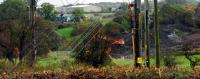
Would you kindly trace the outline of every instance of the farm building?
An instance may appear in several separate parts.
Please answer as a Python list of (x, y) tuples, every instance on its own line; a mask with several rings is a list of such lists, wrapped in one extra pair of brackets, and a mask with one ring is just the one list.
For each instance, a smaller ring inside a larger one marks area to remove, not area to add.
[(58, 7), (57, 10), (59, 12), (63, 12), (65, 14), (70, 14), (76, 9), (80, 9), (87, 13), (93, 13), (98, 12), (102, 12), (102, 8), (98, 6), (92, 5), (75, 5), (73, 6), (66, 6)]

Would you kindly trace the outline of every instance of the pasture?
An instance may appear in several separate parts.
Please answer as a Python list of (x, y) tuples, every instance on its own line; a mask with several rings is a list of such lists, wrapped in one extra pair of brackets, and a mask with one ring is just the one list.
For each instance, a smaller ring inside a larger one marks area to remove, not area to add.
[[(49, 56), (38, 58), (37, 63), (34, 65), (37, 67), (53, 67), (51, 68), (61, 67), (63, 63), (64, 64), (75, 64), (74, 62), (74, 58), (72, 57), (72, 53), (71, 53), (68, 51), (55, 51), (57, 52), (52, 52), (47, 55)], [(129, 67), (133, 66), (134, 62), (134, 60), (132, 59), (121, 58), (117, 59), (112, 58), (113, 62), (116, 66), (129, 66)], [(176, 63), (177, 61), (177, 67), (184, 68), (190, 68), (190, 65), (188, 60), (183, 56), (175, 56), (176, 61), (175, 59)], [(155, 59), (153, 56), (151, 59), (151, 65), (155, 65)], [(164, 68), (163, 58), (161, 56), (161, 64)], [(196, 55), (196, 57), (200, 57), (200, 55)], [(144, 59), (143, 58), (143, 63), (145, 63)]]
[(61, 29), (57, 29), (56, 32), (57, 34), (64, 38), (66, 38), (70, 37), (70, 35), (73, 29), (73, 27), (68, 27)]

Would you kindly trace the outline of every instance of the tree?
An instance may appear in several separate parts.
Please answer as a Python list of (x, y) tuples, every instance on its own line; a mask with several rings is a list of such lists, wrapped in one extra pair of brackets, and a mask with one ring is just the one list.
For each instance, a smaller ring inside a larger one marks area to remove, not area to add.
[(108, 23), (103, 27), (103, 31), (106, 36), (113, 38), (117, 38), (122, 37), (121, 33), (125, 32), (125, 28), (126, 29), (123, 25), (113, 21), (112, 21)]
[(159, 19), (161, 24), (165, 25), (168, 24), (175, 24), (180, 23), (187, 26), (191, 27), (195, 27), (199, 25), (199, 21), (198, 21), (199, 19), (197, 15), (199, 15), (197, 14), (199, 13), (195, 13), (195, 10), (198, 11), (198, 7), (197, 9), (194, 5), (187, 6), (185, 5), (173, 4), (165, 4), (161, 6), (159, 13), (159, 17), (160, 17)]
[(183, 6), (178, 5), (174, 4), (164, 4), (160, 9), (159, 15), (160, 17), (160, 23), (165, 24), (173, 24), (180, 21), (182, 19), (184, 18), (182, 18), (184, 13), (184, 9)]
[[(28, 11), (25, 7), (26, 3), (21, 0), (7, 0), (0, 4), (0, 8), (1, 14), (6, 15), (4, 16), (0, 16), (1, 21), (0, 24), (3, 26), (0, 26), (2, 28), (5, 30), (3, 34), (7, 34), (6, 37), (6, 41), (0, 41), (0, 45), (2, 48), (2, 45), (6, 48), (4, 52), (3, 50), (3, 53), (8, 53), (11, 49), (15, 48), (19, 48), (20, 56), (19, 56), (21, 63), (24, 59), (26, 64), (30, 64), (30, 62), (28, 59), (31, 57), (27, 56), (32, 51), (34, 50), (30, 48), (32, 43), (31, 31), (29, 30), (31, 30), (28, 17)], [(36, 40), (38, 44), (36, 45), (38, 49), (38, 56), (45, 55), (48, 53), (49, 53), (49, 49), (54, 49), (58, 48), (59, 44), (60, 43), (56, 41), (61, 41), (57, 34), (55, 33), (54, 32), (55, 28), (54, 24), (50, 22), (39, 17), (34, 17), (36, 18), (36, 22), (34, 25), (36, 29), (37, 35)], [(0, 38), (0, 40), (5, 40), (2, 38)], [(51, 26), (48, 25), (50, 24)], [(2, 52), (1, 50), (0, 52)]]
[(78, 8), (77, 8), (75, 9), (74, 9), (72, 13), (74, 17), (74, 19), (77, 23), (78, 22), (82, 19), (84, 18), (84, 13), (83, 15), (84, 11)]
[[(22, 41), (21, 41), (17, 43), (18, 42), (14, 42), (19, 40), (14, 38), (22, 38), (20, 39), (24, 41), (23, 42), (29, 42), (27, 41), (23, 40), (27, 38), (24, 37), (25, 34), (29, 34), (27, 33), (25, 33), (25, 29), (29, 28), (27, 27), (21, 26), (26, 24), (21, 22), (27, 22), (28, 18), (27, 20), (27, 8), (25, 3), (21, 0), (6, 0), (1, 4), (0, 5), (0, 17), (1, 25), (5, 25), (0, 28), (7, 27), (4, 29), (8, 31), (6, 32), (11, 35), (6, 35), (11, 38), (7, 39), (7, 41), (11, 41), (12, 42), (8, 44), (8, 43), (6, 44), (7, 48), (6, 49), (7, 51), (4, 51), (4, 53), (8, 53), (8, 49), (9, 50), (13, 48), (16, 45), (20, 47), (18, 48), (24, 47), (25, 44), (23, 44), (22, 45)], [(21, 60), (21, 56), (20, 54), (20, 58)], [(17, 28), (14, 27), (16, 26)], [(16, 29), (14, 30), (11, 29)], [(23, 33), (21, 34), (18, 33)], [(16, 40), (13, 40), (14, 39)]]
[(123, 15), (127, 15), (128, 9), (128, 4), (126, 3), (125, 3), (121, 4), (121, 5), (117, 10), (115, 13), (115, 16)]
[[(126, 15), (122, 15), (124, 16), (119, 16), (113, 19), (113, 21), (119, 24), (123, 25), (123, 27), (122, 27), (126, 33), (127, 32), (130, 30), (130, 26), (129, 17)], [(127, 13), (126, 12), (126, 14), (127, 14)]]
[(38, 52), (38, 56), (45, 55), (47, 55), (49, 52), (49, 50), (55, 51), (58, 50), (59, 47), (63, 40), (61, 38), (56, 32), (54, 32), (56, 28), (55, 24), (51, 22), (40, 17), (38, 17), (36, 18), (36, 22), (35, 26), (37, 29), (36, 31), (37, 35), (37, 39), (36, 39), (38, 44), (37, 45), (38, 50), (39, 48)]
[(130, 29), (130, 20), (128, 14), (128, 6), (127, 8), (128, 4), (124, 3), (122, 4), (121, 5), (116, 11), (114, 15), (116, 17), (112, 20), (115, 22), (119, 24), (123, 25), (125, 31), (128, 32)]
[(0, 21), (3, 21), (13, 19), (22, 18), (26, 12), (27, 10), (26, 4), (21, 0), (6, 0), (1, 4), (0, 5)]
[(56, 17), (55, 13), (57, 13), (53, 10), (55, 9), (54, 5), (53, 5), (49, 3), (43, 3), (41, 6), (41, 8), (39, 10), (41, 14), (45, 19), (50, 20), (55, 20), (55, 15)]

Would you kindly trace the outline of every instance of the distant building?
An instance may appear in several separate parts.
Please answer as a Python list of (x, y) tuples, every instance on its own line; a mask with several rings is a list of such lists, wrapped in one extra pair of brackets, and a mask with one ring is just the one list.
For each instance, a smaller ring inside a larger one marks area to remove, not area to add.
[(70, 14), (76, 9), (80, 9), (87, 13), (93, 13), (102, 12), (102, 8), (98, 6), (92, 5), (76, 5), (72, 6), (66, 6), (58, 7), (57, 10), (59, 12), (61, 12), (65, 14)]

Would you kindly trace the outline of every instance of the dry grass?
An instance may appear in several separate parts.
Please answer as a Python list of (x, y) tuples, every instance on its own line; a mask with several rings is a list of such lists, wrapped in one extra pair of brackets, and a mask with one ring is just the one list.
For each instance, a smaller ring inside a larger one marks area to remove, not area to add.
[(64, 79), (68, 78), (73, 79), (108, 79), (106, 78), (113, 79), (172, 79), (176, 78), (181, 79), (190, 79), (188, 78), (195, 79), (200, 78), (200, 69), (190, 70), (191, 69), (169, 68), (162, 68), (158, 69), (153, 67), (149, 69), (147, 68), (139, 68), (141, 69), (129, 67), (111, 66), (99, 68), (94, 68), (90, 66), (81, 65), (77, 65), (71, 68), (74, 70), (68, 71), (64, 71), (61, 69), (56, 71), (52, 70), (39, 70), (31, 68), (19, 69), (14, 72), (11, 73), (3, 72), (0, 74), (0, 78), (3, 79), (8, 79), (12, 78), (17, 79), (55, 79)]

